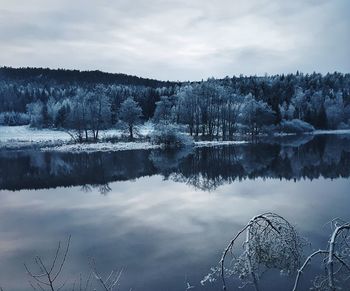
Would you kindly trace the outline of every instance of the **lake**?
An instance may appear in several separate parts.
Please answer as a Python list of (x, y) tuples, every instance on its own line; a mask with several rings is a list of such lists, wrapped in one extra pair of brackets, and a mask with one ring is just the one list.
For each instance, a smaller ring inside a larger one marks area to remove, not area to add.
[[(253, 216), (265, 212), (276, 212), (288, 220), (309, 243), (304, 248), (305, 254), (326, 246), (330, 235), (330, 225), (326, 223), (337, 217), (350, 221), (350, 135), (305, 135), (297, 137), (287, 137), (247, 144), (167, 151), (159, 150), (144, 150), (103, 153), (65, 153), (33, 151), (0, 151), (0, 285), (6, 290), (30, 290), (23, 262), (34, 268), (33, 257), (39, 253), (48, 263), (52, 259), (59, 240), (64, 244), (68, 236), (72, 236), (67, 260), (62, 273), (62, 279), (67, 279), (71, 286), (81, 273), (86, 277), (89, 272), (89, 261), (93, 258), (100, 273), (107, 275), (113, 268), (123, 268), (119, 290), (186, 290), (188, 282), (194, 290), (223, 290), (220, 278), (215, 282), (201, 286), (200, 282), (210, 269), (217, 265), (223, 250), (231, 239)], [(279, 270), (268, 270), (260, 279), (261, 290), (292, 290), (295, 274), (289, 276), (281, 275)], [(307, 268), (302, 278), (300, 290), (308, 290), (311, 285), (310, 280), (322, 270), (317, 260)], [(240, 284), (239, 280), (230, 278), (227, 282), (229, 291)], [(235, 249), (239, 253), (243, 250), (240, 242)], [(242, 290), (255, 290), (251, 285)]]

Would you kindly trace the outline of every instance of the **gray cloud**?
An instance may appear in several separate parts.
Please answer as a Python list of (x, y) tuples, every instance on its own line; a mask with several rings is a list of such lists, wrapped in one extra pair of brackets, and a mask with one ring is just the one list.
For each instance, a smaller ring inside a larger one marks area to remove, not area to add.
[(113, 1), (101, 0), (79, 1), (11, 0), (0, 0), (0, 65), (58, 67), (84, 69), (98, 69), (113, 72), (121, 72), (162, 79), (184, 80), (189, 79), (200, 79), (212, 76), (219, 77), (236, 74), (255, 74), (291, 72), (298, 70), (307, 72), (350, 71), (350, 61), (348, 54), (350, 47), (350, 20), (347, 15), (350, 8), (350, 3), (346, 0), (269, 1), (265, 0), (239, 1), (225, 0), (215, 1), (155, 0), (145, 1), (139, 0), (129, 1), (125, 0)]

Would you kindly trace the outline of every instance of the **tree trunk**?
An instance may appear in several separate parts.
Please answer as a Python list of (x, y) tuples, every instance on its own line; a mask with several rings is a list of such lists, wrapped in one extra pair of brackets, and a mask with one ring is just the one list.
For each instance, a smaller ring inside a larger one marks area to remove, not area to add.
[(132, 141), (133, 138), (133, 126), (131, 125), (129, 125), (129, 136)]

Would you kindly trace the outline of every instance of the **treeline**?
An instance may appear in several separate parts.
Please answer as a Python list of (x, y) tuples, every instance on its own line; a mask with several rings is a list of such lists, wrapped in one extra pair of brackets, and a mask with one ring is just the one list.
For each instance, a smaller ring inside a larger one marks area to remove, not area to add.
[(15, 80), (19, 82), (37, 82), (49, 87), (54, 84), (59, 85), (71, 85), (105, 84), (112, 84), (127, 85), (142, 86), (154, 88), (171, 86), (175, 84), (174, 82), (166, 81), (161, 81), (153, 79), (145, 78), (118, 73), (110, 73), (102, 72), (97, 70), (91, 71), (70, 70), (62, 69), (36, 68), (22, 68), (0, 67), (0, 79), (6, 81), (11, 81)]
[[(350, 74), (335, 73), (323, 75), (315, 73), (311, 74), (293, 74), (258, 77), (254, 76), (248, 77), (244, 76), (221, 79), (208, 79), (207, 81), (186, 83), (165, 82), (118, 74), (110, 74), (97, 71), (85, 72), (75, 71), (26, 68), (22, 69), (0, 68), (0, 124), (24, 124), (30, 122), (31, 126), (42, 127), (73, 128), (84, 132), (113, 127), (120, 120), (127, 124), (131, 135), (133, 123), (150, 119), (163, 124), (173, 123), (186, 125), (191, 135), (217, 136), (229, 138), (240, 132), (254, 135), (264, 132), (302, 132), (317, 129), (340, 129), (350, 128)], [(133, 112), (138, 112), (131, 124), (121, 116), (134, 116)], [(122, 111), (122, 105), (127, 99), (129, 103)], [(132, 112), (125, 112), (126, 108)]]
[(231, 137), (237, 132), (256, 134), (263, 132), (298, 132), (311, 131), (315, 129), (334, 129), (350, 127), (350, 74), (343, 74), (337, 73), (324, 75), (318, 74), (305, 75), (298, 73), (297, 74), (256, 77), (240, 77), (226, 78), (222, 80), (210, 79), (202, 83), (184, 84), (180, 87), (175, 96), (165, 97), (157, 103), (155, 119), (168, 119), (172, 117), (172, 121), (187, 124), (191, 134), (200, 135)]

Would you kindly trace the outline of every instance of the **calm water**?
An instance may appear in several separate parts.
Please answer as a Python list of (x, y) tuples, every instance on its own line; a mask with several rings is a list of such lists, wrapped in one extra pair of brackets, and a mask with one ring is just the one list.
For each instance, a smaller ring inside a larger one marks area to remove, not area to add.
[[(87, 275), (89, 268), (89, 259), (93, 257), (100, 271), (105, 274), (115, 267), (124, 267), (120, 290), (186, 290), (186, 281), (197, 287), (193, 290), (221, 290), (221, 282), (201, 286), (200, 281), (218, 261), (224, 248), (232, 236), (253, 216), (266, 211), (273, 211), (283, 216), (296, 226), (297, 230), (313, 244), (305, 248), (306, 253), (325, 246), (329, 236), (329, 227), (324, 224), (336, 216), (350, 221), (350, 136), (309, 136), (277, 140), (273, 142), (169, 152), (155, 151), (134, 151), (111, 153), (78, 154), (45, 153), (32, 151), (20, 152), (0, 152), (0, 273), (0, 285), (6, 290), (29, 290), (28, 278), (22, 263), (29, 263), (37, 253), (50, 261), (58, 242), (72, 235), (72, 242), (67, 261), (62, 277), (72, 282), (82, 273)], [(268, 290), (290, 290), (294, 277), (282, 276), (276, 271), (270, 270), (262, 277), (261, 286)], [(319, 269), (316, 265), (307, 269), (301, 290), (307, 290), (312, 277)], [(242, 251), (239, 243), (236, 250)]]

